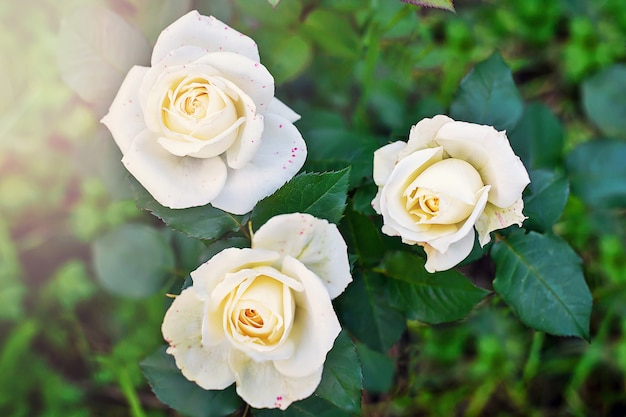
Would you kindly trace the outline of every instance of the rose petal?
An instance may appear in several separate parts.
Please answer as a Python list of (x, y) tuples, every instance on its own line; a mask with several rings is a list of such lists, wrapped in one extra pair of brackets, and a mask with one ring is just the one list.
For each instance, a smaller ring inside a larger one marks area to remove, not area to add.
[(506, 208), (501, 208), (489, 203), (486, 206), (483, 212), (476, 222), (475, 226), (479, 236), (479, 241), (482, 247), (490, 241), (490, 232), (496, 230), (502, 229), (514, 224), (516, 224), (521, 227), (525, 217), (522, 212), (523, 208), (523, 201), (521, 198), (511, 206)]
[(109, 109), (109, 111), (100, 121), (108, 127), (117, 145), (124, 154), (130, 145), (133, 139), (146, 128), (144, 117), (140, 106), (139, 91), (143, 78), (150, 68), (138, 66), (135, 66), (130, 69)]
[(465, 160), (475, 167), (480, 173), (484, 183), (492, 186), (489, 197), (489, 202), (499, 207), (508, 207), (514, 204), (520, 197), (523, 190), (530, 181), (528, 174), (519, 157), (515, 155), (506, 136), (505, 132), (500, 132), (489, 126), (456, 121), (445, 124), (439, 130), (436, 137), (436, 142), (442, 146), (451, 157)]
[(274, 362), (276, 368), (281, 374), (291, 377), (303, 377), (310, 374), (323, 365), (325, 359), (341, 329), (326, 289), (319, 277), (307, 269), (305, 265), (290, 256), (285, 256), (283, 263), (282, 271), (287, 275), (299, 278), (304, 286), (304, 291), (293, 294), (296, 301), (296, 309), (295, 318), (289, 338), (297, 344), (293, 355), (287, 359)]
[(431, 273), (449, 269), (455, 266), (466, 258), (470, 253), (473, 247), (475, 233), (472, 228), (464, 237), (450, 245), (445, 252), (439, 252), (433, 247), (427, 244), (422, 245), (427, 255), (427, 260), (425, 266), (426, 270)]
[(282, 117), (292, 123), (297, 121), (302, 117), (281, 101), (275, 97), (271, 101), (266, 111), (267, 113), (271, 113), (276, 114)]
[(197, 60), (194, 64), (205, 64), (217, 70), (221, 76), (227, 79), (240, 88), (253, 100), (257, 107), (257, 112), (262, 112), (266, 111), (274, 97), (274, 81), (273, 77), (267, 69), (261, 64), (239, 54), (228, 52), (218, 52), (205, 55)]
[(336, 226), (323, 219), (319, 219), (309, 214), (297, 213), (274, 216), (253, 234), (252, 247), (277, 251), (283, 256), (289, 255), (297, 259), (318, 276), (326, 287), (331, 299), (338, 297), (352, 280), (346, 245)]
[(286, 409), (292, 402), (309, 397), (315, 391), (321, 380), (323, 368), (319, 368), (309, 375), (295, 378), (282, 375), (275, 367), (272, 361), (257, 362), (241, 352), (233, 350), (229, 358), (229, 363), (235, 374), (237, 394), (253, 407), (258, 408), (275, 408)]
[(244, 214), (248, 212), (263, 198), (273, 193), (296, 174), (304, 163), (306, 156), (306, 145), (298, 129), (286, 120), (279, 116), (268, 113), (265, 118), (265, 125), (262, 140), (262, 144), (255, 156), (247, 165), (240, 169), (228, 171), (228, 177), (222, 193), (211, 202), (213, 206), (234, 214)]
[(128, 170), (148, 191), (161, 205), (171, 208), (183, 208), (206, 205), (210, 202), (219, 194), (223, 187), (226, 179), (226, 166), (220, 158), (199, 159), (190, 157), (177, 157), (164, 150), (158, 143), (152, 132), (146, 130), (135, 138), (127, 150), (122, 160)]
[(174, 301), (166, 313), (162, 326), (162, 332), (165, 339), (170, 345), (166, 352), (174, 356), (177, 366), (188, 380), (193, 381), (205, 389), (223, 389), (234, 383), (235, 377), (229, 366), (227, 360), (231, 348), (227, 341), (210, 347), (203, 347), (201, 340), (204, 303), (196, 295), (192, 288), (187, 288)]
[(437, 133), (442, 126), (446, 124), (454, 121), (454, 120), (444, 115), (437, 115), (432, 118), (427, 118), (423, 119), (411, 128), (409, 135), (409, 139), (406, 147), (399, 156), (399, 158), (403, 158), (417, 150), (436, 147), (440, 145), (434, 140)]
[(384, 186), (392, 172), (398, 160), (398, 156), (402, 150), (406, 147), (406, 143), (401, 141), (396, 141), (380, 148), (374, 152), (373, 169), (373, 177), (375, 184), (380, 187)]
[(196, 11), (191, 11), (164, 29), (158, 38), (154, 47), (151, 61), (153, 66), (160, 61), (171, 51), (184, 45), (197, 46), (202, 48), (209, 52), (229, 51), (243, 55), (259, 63), (259, 57), (257, 45), (252, 39), (225, 24), (212, 16), (202, 16)]

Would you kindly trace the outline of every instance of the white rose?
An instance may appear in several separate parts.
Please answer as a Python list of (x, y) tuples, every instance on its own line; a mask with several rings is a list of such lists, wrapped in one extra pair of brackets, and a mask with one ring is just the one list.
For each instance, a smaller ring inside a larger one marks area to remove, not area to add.
[(401, 237), (404, 243), (423, 245), (427, 255), (426, 269), (430, 272), (449, 269), (465, 259), (472, 249), (476, 230), (482, 247), (489, 242), (491, 231), (522, 223), (525, 218), (522, 213), (523, 205), (522, 192), (530, 181), (527, 172), (520, 159), (514, 153), (504, 132), (500, 132), (489, 126), (455, 121), (446, 116), (438, 115), (431, 119), (424, 119), (412, 127), (407, 143), (398, 141), (378, 149), (374, 155), (374, 181), (379, 188), (372, 205), (377, 212), (383, 216), (383, 232), (388, 235)]
[(192, 273), (193, 285), (182, 292), (174, 301), (166, 313), (162, 327), (164, 338), (170, 345), (166, 352), (173, 355), (184, 376), (205, 389), (223, 389), (235, 382), (238, 394), (253, 407), (286, 409), (293, 401), (309, 397), (320, 383), (325, 359), (341, 329), (330, 300), (339, 295), (351, 281), (346, 245), (335, 225), (306, 214), (297, 213), (277, 216), (271, 219), (254, 234), (251, 249), (228, 248), (219, 253)]
[(216, 207), (235, 214), (243, 214), (250, 211), (259, 200), (271, 194), (297, 173), (306, 158), (306, 146), (299, 132), (292, 123), (299, 119), (298, 115), (274, 97), (274, 79), (260, 62), (257, 47), (253, 40), (212, 17), (202, 16), (193, 10), (163, 30), (154, 47), (150, 67), (134, 66), (127, 75), (103, 122), (108, 127), (123, 155), (122, 162), (130, 172), (152, 195), (160, 204), (172, 208), (183, 208), (211, 204)]

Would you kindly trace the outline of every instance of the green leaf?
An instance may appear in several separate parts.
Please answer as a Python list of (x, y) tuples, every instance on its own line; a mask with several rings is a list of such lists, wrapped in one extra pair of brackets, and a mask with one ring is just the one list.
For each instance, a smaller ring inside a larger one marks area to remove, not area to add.
[(284, 411), (277, 409), (254, 409), (254, 417), (353, 417), (352, 413), (342, 410), (325, 400), (314, 395), (306, 399), (293, 403)]
[(492, 126), (500, 131), (504, 130), (511, 131), (516, 125), (522, 115), (523, 109), (523, 104), (509, 68), (497, 51), (486, 60), (476, 65), (465, 77), (461, 82), (450, 108), (450, 115), (453, 119)]
[(234, 384), (224, 390), (205, 390), (193, 382), (187, 380), (176, 366), (174, 358), (166, 352), (167, 346), (163, 346), (140, 363), (141, 368), (155, 394), (160, 401), (181, 413), (190, 417), (222, 417), (232, 413), (244, 404), (236, 394)]
[(543, 170), (534, 170), (529, 173), (531, 181), (524, 195), (524, 206), (523, 213), (529, 218), (524, 221), (524, 227), (542, 232), (548, 232), (560, 217), (564, 210), (569, 194), (569, 183), (567, 178), (564, 174)]
[(173, 253), (163, 236), (159, 231), (147, 225), (139, 224), (125, 224), (110, 231), (96, 240), (93, 245), (93, 259), (96, 276), (104, 288), (111, 293), (116, 295), (133, 298), (141, 298), (146, 297), (162, 289), (174, 268), (174, 258)]
[(136, 203), (139, 208), (150, 211), (155, 216), (161, 219), (164, 223), (172, 228), (195, 238), (202, 239), (216, 239), (228, 232), (238, 230), (243, 221), (244, 216), (233, 215), (208, 205), (183, 209), (170, 209), (159, 204), (145, 189), (140, 183), (133, 178), (129, 178), (130, 182), (135, 194)]
[(313, 52), (311, 46), (307, 41), (297, 34), (286, 36), (280, 32), (266, 33), (263, 39), (268, 44), (273, 46), (263, 54), (265, 64), (273, 76), (276, 84), (282, 84), (295, 78), (304, 71), (311, 61)]
[(489, 292), (472, 284), (468, 279), (455, 270), (450, 270), (431, 274), (425, 271), (423, 259), (405, 252), (395, 252), (386, 257), (382, 265), (383, 271), (390, 279), (386, 282), (391, 305), (405, 312), (408, 318), (431, 324), (435, 324), (459, 320), (467, 316), (472, 310)]
[(388, 356), (370, 349), (365, 345), (360, 343), (356, 345), (358, 354), (362, 365), (363, 379), (364, 389), (371, 393), (382, 393), (386, 392), (390, 389), (393, 382), (394, 370), (394, 361)]
[(451, 11), (454, 11), (454, 6), (452, 0), (401, 0), (402, 2), (424, 7), (430, 7), (443, 9)]
[(253, 210), (252, 215), (252, 223), (258, 228), (275, 215), (298, 212), (311, 214), (316, 217), (325, 219), (333, 223), (338, 223), (341, 219), (345, 207), (347, 195), (349, 175), (350, 170), (347, 168), (341, 171), (321, 173), (306, 173), (296, 176), (272, 195), (259, 202)]
[(608, 136), (618, 138), (626, 138), (626, 100), (624, 100), (624, 93), (623, 86), (626, 85), (626, 64), (616, 64), (605, 69), (586, 80), (582, 85), (582, 98), (584, 110), (589, 118), (602, 132)]
[(328, 354), (324, 365), (324, 369), (321, 382), (315, 392), (318, 396), (325, 399), (339, 408), (350, 412), (360, 414), (362, 382), (362, 374), (361, 365), (353, 343), (344, 331), (342, 332), (335, 341), (334, 346)]
[(552, 169), (561, 163), (564, 138), (564, 134), (563, 129), (559, 121), (547, 106), (539, 103), (533, 103), (525, 107), (522, 117), (514, 130), (508, 135), (512, 146), (515, 152), (522, 160), (527, 168), (531, 169), (544, 168)]
[(347, 15), (343, 16), (331, 10), (317, 8), (307, 15), (306, 19), (300, 27), (301, 33), (308, 37), (320, 47), (323, 51), (332, 56), (348, 58), (358, 58), (360, 50), (359, 36), (353, 28)]
[(364, 267), (369, 267), (377, 265), (381, 256), (381, 248), (385, 246), (383, 242), (383, 238), (380, 233), (380, 227), (373, 223), (372, 218), (360, 213), (356, 212), (351, 205), (340, 225), (340, 230), (346, 242), (349, 252), (357, 255), (359, 264)]
[(343, 324), (357, 339), (373, 349), (382, 352), (386, 351), (390, 346), (398, 340), (405, 327), (404, 317), (396, 310), (389, 305), (385, 295), (385, 288), (388, 280), (379, 274), (367, 272), (363, 273), (357, 271), (352, 274), (354, 280), (344, 293), (336, 299), (337, 310)]
[(522, 231), (517, 231), (510, 234), (507, 239), (496, 243), (493, 248), (492, 255), (496, 265), (496, 277), (494, 281), (494, 289), (514, 310), (522, 322), (535, 329), (562, 336), (578, 336), (589, 340), (589, 323), (592, 305), (592, 298), (582, 273), (581, 260), (566, 242), (554, 235), (543, 235), (533, 232), (526, 234)]
[(572, 193), (579, 196), (590, 206), (600, 208), (616, 208), (623, 207), (626, 203), (626, 153), (626, 143), (607, 140), (595, 140), (577, 146), (567, 157), (567, 166), (569, 171)]

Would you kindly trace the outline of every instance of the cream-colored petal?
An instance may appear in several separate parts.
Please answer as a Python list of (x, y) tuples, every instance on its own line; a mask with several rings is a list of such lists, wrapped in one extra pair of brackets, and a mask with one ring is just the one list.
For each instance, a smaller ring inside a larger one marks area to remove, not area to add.
[(429, 148), (437, 147), (440, 145), (434, 140), (437, 133), (442, 126), (453, 121), (454, 120), (444, 115), (437, 115), (432, 118), (427, 118), (423, 119), (411, 128), (406, 148), (400, 153), (399, 158), (403, 158), (412, 153), (418, 150)]
[(401, 141), (396, 141), (380, 148), (374, 152), (373, 167), (373, 177), (375, 184), (380, 187), (384, 186), (392, 172), (398, 159), (399, 153), (406, 147), (406, 143)]
[(472, 228), (464, 237), (450, 245), (445, 252), (440, 252), (428, 244), (423, 245), (425, 251), (427, 255), (427, 260), (424, 268), (430, 273), (447, 270), (455, 266), (466, 258), (470, 253), (473, 247), (475, 233)]
[(225, 278), (227, 274), (264, 265), (271, 265), (281, 257), (277, 252), (257, 249), (241, 248), (227, 248), (213, 256), (212, 258), (203, 264), (190, 274), (193, 281), (193, 286), (201, 299), (208, 300), (217, 287)]
[(311, 215), (302, 213), (292, 213), (273, 217), (258, 229), (255, 233), (252, 240), (252, 247), (277, 251), (283, 256), (289, 255), (297, 259), (318, 276), (326, 287), (332, 300), (340, 294), (352, 280), (346, 245), (336, 226), (323, 219), (319, 219)]
[(226, 180), (226, 167), (220, 158), (199, 159), (190, 157), (178, 157), (169, 153), (158, 144), (157, 139), (152, 132), (146, 130), (135, 138), (127, 150), (122, 160), (123, 163), (128, 170), (161, 205), (175, 209), (206, 205), (212, 201), (221, 191)]
[(493, 231), (505, 228), (513, 224), (516, 224), (521, 227), (525, 217), (522, 212), (524, 204), (521, 198), (511, 206), (506, 208), (501, 208), (489, 203), (486, 206), (483, 212), (476, 222), (476, 229), (479, 235), (479, 241), (482, 247), (490, 241), (490, 232)]
[(299, 278), (304, 286), (305, 291), (293, 294), (296, 302), (295, 319), (289, 337), (295, 344), (295, 350), (292, 356), (286, 360), (275, 361), (276, 369), (284, 375), (292, 377), (303, 377), (310, 374), (323, 365), (325, 359), (341, 329), (327, 291), (320, 279), (300, 262), (294, 258), (288, 256), (284, 258), (282, 270), (285, 274)]
[(136, 136), (146, 129), (146, 125), (141, 107), (140, 108), (139, 91), (144, 77), (148, 70), (147, 67), (135, 66), (131, 68), (119, 89), (111, 105), (107, 114), (103, 117), (101, 121), (110, 131), (117, 145), (124, 154)]
[(267, 110), (265, 111), (268, 113), (272, 113), (282, 117), (292, 123), (297, 121), (302, 117), (292, 109), (285, 104), (280, 100), (274, 97), (271, 101)]
[(240, 169), (234, 170), (229, 169), (227, 181), (220, 195), (212, 201), (212, 205), (216, 207), (234, 214), (244, 214), (252, 210), (258, 201), (272, 194), (297, 173), (304, 163), (306, 156), (306, 145), (300, 133), (296, 127), (281, 117), (273, 114), (266, 114), (261, 146), (251, 161), (245, 166)]
[(255, 361), (243, 353), (233, 350), (229, 358), (229, 364), (235, 373), (237, 394), (251, 406), (257, 408), (278, 408), (285, 410), (292, 402), (310, 397), (320, 383), (323, 367), (318, 368), (310, 374), (300, 377), (289, 377), (282, 374), (275, 368), (273, 361)]
[(223, 389), (231, 385), (235, 377), (228, 364), (228, 358), (231, 348), (226, 339), (211, 346), (202, 346), (202, 327), (204, 304), (197, 296), (193, 288), (186, 288), (174, 301), (166, 313), (162, 326), (162, 333), (169, 346), (166, 352), (173, 355), (177, 366), (188, 380), (195, 382), (205, 389)]
[(489, 126), (455, 121), (442, 126), (437, 133), (436, 142), (442, 146), (451, 157), (465, 160), (475, 167), (481, 175), (484, 184), (492, 185), (490, 192), (489, 202), (500, 207), (508, 207), (514, 204), (520, 197), (525, 187), (530, 181), (526, 169), (518, 156), (513, 152), (505, 132), (500, 132)]
[(259, 57), (257, 45), (252, 39), (225, 24), (212, 16), (202, 16), (196, 11), (191, 11), (163, 30), (157, 40), (153, 50), (152, 61), (153, 66), (160, 61), (171, 51), (185, 45), (200, 47), (208, 52), (217, 52), (224, 51), (237, 53), (259, 63)]

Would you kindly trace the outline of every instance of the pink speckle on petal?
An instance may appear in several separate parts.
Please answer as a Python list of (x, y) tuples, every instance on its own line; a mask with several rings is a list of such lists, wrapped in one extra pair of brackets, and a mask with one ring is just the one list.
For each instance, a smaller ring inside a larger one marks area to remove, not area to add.
[(279, 128), (282, 128), (284, 126), (281, 124), (280, 123)]

